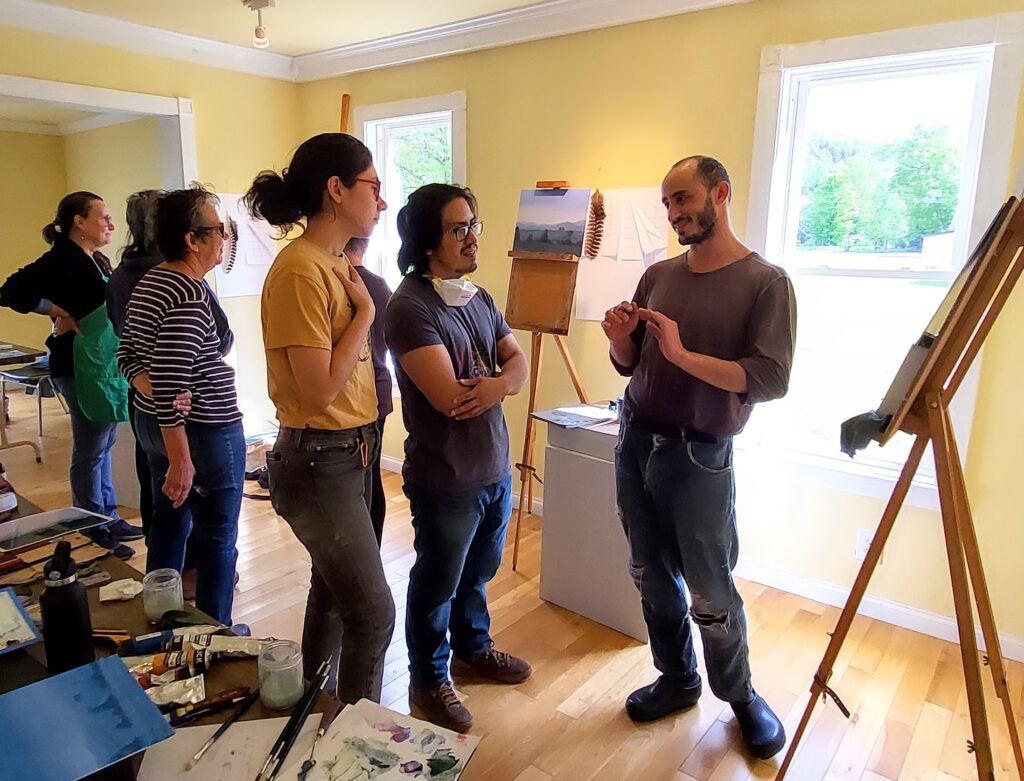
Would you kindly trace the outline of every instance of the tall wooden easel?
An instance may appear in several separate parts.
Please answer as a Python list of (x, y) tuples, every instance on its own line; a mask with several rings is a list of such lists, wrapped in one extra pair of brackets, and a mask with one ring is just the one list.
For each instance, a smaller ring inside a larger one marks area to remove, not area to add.
[(976, 607), (997, 697), (1001, 700), (1019, 778), (1024, 779), (1024, 758), (1007, 684), (1004, 662), (972, 515), (961, 461), (948, 408), (1024, 268), (1024, 209), (1016, 198), (1009, 199), (975, 253), (971, 271), (903, 401), (878, 439), (883, 444), (899, 430), (916, 437), (809, 691), (811, 696), (776, 779), (786, 778), (819, 697), (829, 696), (849, 715), (829, 683), (835, 663), (928, 444), (933, 446), (936, 476), (973, 737), (965, 749), (974, 754), (980, 781), (995, 781), (995, 773), (972, 605)]
[[(574, 296), (579, 257), (571, 254), (513, 251), (507, 253), (513, 260), (505, 316), (510, 327), (531, 332), (531, 360), (529, 395), (524, 442), (521, 461), (515, 465), (520, 474), (520, 491), (514, 538), (513, 570), (517, 570), (522, 518), (533, 509), (533, 480), (541, 480), (533, 464), (536, 424), (533, 414), (536, 410), (536, 401), (542, 365), (543, 334), (552, 334), (580, 402), (588, 404), (588, 399), (565, 340), (572, 317)], [(536, 189), (565, 189), (568, 185), (563, 181), (537, 182)]]

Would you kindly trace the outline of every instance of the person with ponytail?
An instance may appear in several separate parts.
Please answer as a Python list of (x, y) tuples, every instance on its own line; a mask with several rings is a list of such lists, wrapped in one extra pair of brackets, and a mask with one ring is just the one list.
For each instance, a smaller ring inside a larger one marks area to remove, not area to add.
[(105, 295), (112, 265), (99, 250), (110, 242), (114, 226), (104, 200), (92, 192), (80, 191), (67, 194), (59, 203), (55, 219), (42, 228), (43, 239), (52, 247), (36, 260), (12, 274), (0, 288), (0, 304), (23, 314), (38, 313), (51, 318), (54, 327), (46, 342), (50, 352), (50, 372), (56, 386), (68, 403), (72, 427), (72, 447), (70, 476), (73, 505), (114, 519), (87, 535), (125, 560), (134, 554), (124, 542), (142, 538), (142, 530), (119, 518), (111, 476), (111, 450), (116, 440), (117, 422), (127, 419), (127, 384), (117, 371), (115, 355), (117, 340), (106, 314)]
[(270, 170), (259, 173), (243, 200), (254, 217), (265, 219), (286, 234), (298, 225), (303, 230), (276, 256), (262, 290), (262, 328), (267, 361), (268, 387), (281, 426), (277, 440), (268, 457), (271, 502), (311, 555), (312, 571), (302, 639), (304, 669), (309, 676), (329, 655), (335, 658), (328, 685), (345, 704), (364, 698), (380, 701), (384, 658), (394, 629), (395, 606), (384, 572), (370, 510), (372, 494), (370, 465), (379, 454), (376, 395), (369, 334), (376, 313), (372, 297), (343, 251), (351, 237), (369, 237), (386, 207), (369, 150), (354, 137), (340, 133), (324, 133), (301, 143), (282, 175)]

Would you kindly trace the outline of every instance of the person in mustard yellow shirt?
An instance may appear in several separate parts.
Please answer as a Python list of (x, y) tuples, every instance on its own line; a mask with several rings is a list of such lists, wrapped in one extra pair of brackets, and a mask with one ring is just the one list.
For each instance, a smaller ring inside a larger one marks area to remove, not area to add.
[(302, 639), (304, 671), (308, 679), (326, 657), (335, 655), (327, 687), (346, 703), (380, 699), (384, 657), (394, 629), (395, 607), (385, 576), (369, 509), (372, 494), (368, 467), (378, 453), (377, 406), (369, 333), (376, 313), (371, 295), (342, 251), (352, 237), (369, 237), (386, 206), (368, 148), (348, 134), (326, 133), (312, 137), (300, 145), (282, 176), (272, 170), (259, 173), (244, 199), (250, 212), (287, 232), (299, 224), (304, 230), (277, 255), (262, 290), (262, 329), (267, 361), (269, 394), (275, 405), (281, 428), (273, 450), (267, 455), (273, 508), (287, 521), (312, 558), (312, 571)]

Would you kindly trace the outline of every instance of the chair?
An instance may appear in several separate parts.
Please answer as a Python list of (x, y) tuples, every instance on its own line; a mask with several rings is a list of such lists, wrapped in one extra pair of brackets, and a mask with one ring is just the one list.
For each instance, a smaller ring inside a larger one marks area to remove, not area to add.
[(8, 383), (25, 387), (27, 393), (35, 393), (37, 400), (37, 427), (39, 436), (43, 435), (42, 414), (42, 400), (44, 396), (57, 398), (66, 415), (69, 411), (66, 402), (56, 389), (49, 371), (48, 361), (40, 361), (33, 364), (12, 369), (0, 370), (0, 397), (5, 396)]

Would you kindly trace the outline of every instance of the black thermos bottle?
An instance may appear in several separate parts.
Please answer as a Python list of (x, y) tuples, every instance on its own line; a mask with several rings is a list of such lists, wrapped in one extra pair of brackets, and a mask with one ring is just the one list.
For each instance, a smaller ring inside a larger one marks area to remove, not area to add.
[(43, 625), (42, 630), (46, 656), (47, 668), (51, 674), (58, 674), (95, 660), (91, 623), (85, 586), (78, 581), (76, 564), (71, 555), (71, 544), (65, 540), (58, 543), (54, 554), (44, 567), (44, 591), (40, 598)]

